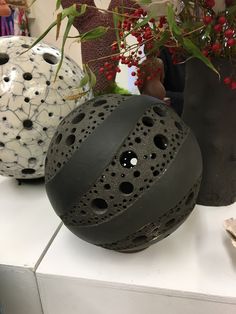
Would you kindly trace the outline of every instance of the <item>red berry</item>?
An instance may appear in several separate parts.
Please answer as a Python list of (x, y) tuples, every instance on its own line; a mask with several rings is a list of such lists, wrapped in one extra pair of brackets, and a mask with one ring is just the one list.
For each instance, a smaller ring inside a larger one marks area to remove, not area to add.
[(233, 47), (236, 43), (236, 40), (233, 38), (231, 38), (227, 40), (227, 44), (229, 47)]
[(203, 55), (207, 57), (209, 53), (210, 52), (206, 49), (202, 51)]
[(229, 85), (231, 82), (231, 78), (229, 77), (225, 77), (224, 80), (224, 84)]
[(225, 17), (224, 16), (220, 16), (218, 20), (219, 24), (224, 25), (227, 21)]
[(103, 73), (104, 71), (104, 67), (102, 67), (99, 69), (99, 73)]
[(112, 80), (113, 79), (113, 75), (111, 74), (110, 74), (107, 76), (107, 80)]
[(208, 25), (209, 24), (212, 22), (212, 17), (208, 15), (206, 16), (204, 16), (203, 19), (204, 24)]
[(236, 81), (232, 81), (231, 84), (230, 88), (233, 90), (235, 90), (236, 88)]
[(213, 8), (215, 5), (215, 1), (213, 0), (205, 0), (205, 3), (208, 8)]
[(231, 38), (234, 34), (234, 30), (232, 29), (227, 29), (224, 33), (225, 37), (227, 38)]
[(218, 43), (216, 43), (211, 46), (213, 47), (211, 47), (213, 52), (218, 52), (221, 48), (220, 44)]
[(136, 76), (136, 72), (132, 72), (131, 74), (132, 76)]
[(217, 32), (218, 33), (222, 31), (222, 25), (220, 24), (216, 24), (214, 27), (215, 32)]

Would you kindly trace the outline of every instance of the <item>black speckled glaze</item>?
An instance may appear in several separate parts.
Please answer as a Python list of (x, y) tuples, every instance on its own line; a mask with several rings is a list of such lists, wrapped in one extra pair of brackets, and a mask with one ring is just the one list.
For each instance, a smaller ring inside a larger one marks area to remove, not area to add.
[(141, 250), (169, 235), (188, 217), (194, 207), (201, 179), (202, 165), (200, 150), (194, 137), (191, 132), (173, 110), (158, 100), (148, 96), (105, 95), (93, 99), (85, 103), (66, 117), (61, 123), (51, 143), (46, 160), (46, 187), (49, 198), (56, 212), (71, 231), (81, 238), (91, 243), (123, 252), (132, 252)]

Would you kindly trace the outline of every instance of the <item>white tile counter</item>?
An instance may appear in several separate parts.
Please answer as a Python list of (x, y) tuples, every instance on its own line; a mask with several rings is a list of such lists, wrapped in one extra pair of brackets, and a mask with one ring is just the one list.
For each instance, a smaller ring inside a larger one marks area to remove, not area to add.
[(35, 274), (36, 269), (51, 242), (58, 231), (61, 223), (59, 219), (55, 214), (47, 198), (43, 184), (35, 183), (18, 185), (17, 180), (5, 178), (0, 176), (0, 314), (41, 314), (42, 310)]
[(179, 229), (169, 237), (146, 250), (135, 254), (123, 254), (103, 249), (89, 244), (79, 239), (64, 227), (60, 230), (36, 271), (43, 308), (45, 314), (158, 314), (236, 314), (236, 252), (223, 228), (224, 219), (236, 216), (236, 204), (228, 207), (209, 207), (197, 206), (193, 213)]

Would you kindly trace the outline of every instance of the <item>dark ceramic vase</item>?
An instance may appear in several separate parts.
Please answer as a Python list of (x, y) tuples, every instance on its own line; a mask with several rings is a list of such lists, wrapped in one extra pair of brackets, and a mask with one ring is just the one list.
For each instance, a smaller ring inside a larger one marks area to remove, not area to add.
[[(203, 160), (203, 177), (197, 203), (210, 206), (224, 206), (235, 202), (236, 194), (236, 97), (236, 91), (232, 91), (220, 81), (218, 76), (200, 61), (195, 58), (187, 62), (186, 71), (185, 101), (183, 119), (186, 123), (193, 131), (199, 143), (202, 152)], [(232, 71), (232, 66), (226, 59), (216, 59), (214, 62), (222, 77), (228, 76)]]
[(196, 140), (190, 130), (177, 115), (174, 111), (154, 97), (142, 96), (103, 95), (81, 105), (64, 119), (60, 125), (52, 141), (48, 152), (46, 164), (46, 190), (53, 207), (68, 228), (79, 237), (89, 242), (106, 248), (124, 252), (133, 252), (141, 250), (166, 237), (182, 224), (194, 208), (199, 188), (202, 169), (202, 163), (200, 151)]

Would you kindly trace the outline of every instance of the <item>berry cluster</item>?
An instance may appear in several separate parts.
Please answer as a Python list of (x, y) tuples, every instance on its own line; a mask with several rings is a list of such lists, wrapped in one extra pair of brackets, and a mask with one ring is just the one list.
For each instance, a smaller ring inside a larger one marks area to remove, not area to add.
[[(221, 13), (218, 17), (212, 9), (215, 5), (215, 0), (206, 0), (205, 3), (207, 11), (203, 18), (203, 22), (209, 34), (208, 40), (205, 47), (203, 48), (202, 53), (206, 56), (210, 58), (213, 56), (224, 56), (229, 57), (235, 49), (236, 45), (236, 37), (235, 20), (228, 16), (227, 12)], [(223, 79), (224, 83), (228, 86), (233, 90), (236, 90), (236, 78), (234, 72), (231, 77), (226, 77)], [(226, 6), (229, 6), (233, 4), (233, 1), (226, 1)]]
[[(139, 7), (130, 14), (120, 16), (117, 30), (118, 40), (114, 42), (111, 48), (112, 51), (111, 62), (106, 61), (100, 69), (100, 73), (104, 74), (108, 80), (113, 80), (118, 72), (120, 72), (120, 68), (116, 66), (117, 62), (137, 69), (130, 74), (136, 78), (135, 85), (141, 88), (146, 80), (151, 80), (161, 74), (159, 66), (147, 67), (143, 66), (146, 58), (152, 57), (157, 58), (160, 52), (160, 48), (164, 46), (167, 47), (172, 55), (173, 63), (178, 63), (188, 56), (184, 52), (184, 48), (181, 42), (174, 36), (166, 17), (158, 17), (154, 18), (148, 15), (146, 11)], [(186, 18), (186, 13), (195, 12), (186, 7), (179, 16), (177, 24), (182, 33), (182, 38), (185, 37), (189, 39), (200, 48), (201, 53), (210, 60), (214, 57), (224, 57), (230, 60), (236, 58), (236, 21), (235, 16), (230, 15), (227, 10), (218, 14), (214, 12), (215, 0), (202, 0), (197, 17), (193, 15), (191, 20), (195, 22), (191, 23), (187, 22), (187, 27), (182, 27)], [(230, 88), (236, 90), (236, 74), (233, 69), (227, 78), (223, 78), (223, 82)], [(135, 44), (129, 45), (127, 42), (128, 35), (135, 37)], [(226, 6), (228, 7), (235, 4), (233, 0), (226, 0)]]

